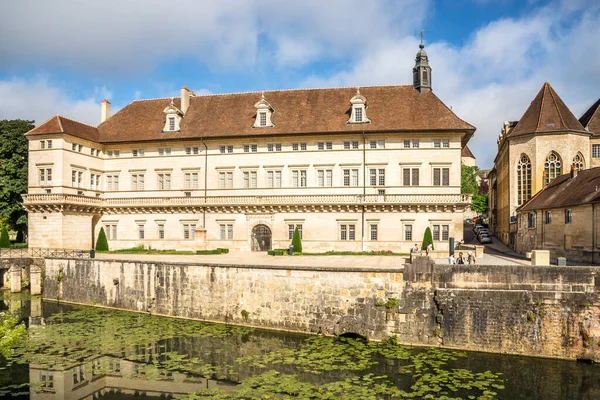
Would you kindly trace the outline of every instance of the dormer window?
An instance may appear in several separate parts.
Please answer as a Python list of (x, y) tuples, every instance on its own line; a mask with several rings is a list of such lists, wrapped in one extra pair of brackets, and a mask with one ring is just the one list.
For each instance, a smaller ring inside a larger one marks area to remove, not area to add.
[(271, 120), (271, 116), (274, 111), (270, 104), (266, 101), (263, 93), (261, 96), (261, 98), (254, 106), (256, 109), (256, 119), (253, 127), (273, 127), (274, 125)]
[(163, 111), (166, 116), (165, 125), (162, 132), (167, 132), (180, 131), (180, 124), (183, 116), (183, 112), (175, 106), (172, 98), (170, 103)]
[(357, 89), (357, 93), (350, 101), (352, 109), (351, 110), (351, 115), (348, 123), (369, 123), (370, 121), (367, 116), (366, 98), (360, 94), (359, 88)]

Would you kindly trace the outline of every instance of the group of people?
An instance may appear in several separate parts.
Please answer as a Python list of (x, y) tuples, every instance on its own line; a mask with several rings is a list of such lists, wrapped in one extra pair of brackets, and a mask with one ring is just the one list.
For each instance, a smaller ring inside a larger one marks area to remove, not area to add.
[[(459, 256), (455, 258), (453, 253), (448, 258), (448, 264), (477, 264), (476, 256), (472, 251), (468, 251), (466, 258), (463, 254), (463, 252), (459, 252)], [(429, 256), (433, 249), (431, 241), (425, 248), (425, 252), (426, 256)], [(411, 253), (415, 254), (419, 252), (419, 249), (416, 243), (412, 249), (411, 248)], [(465, 242), (461, 239), (460, 243), (462, 244)]]

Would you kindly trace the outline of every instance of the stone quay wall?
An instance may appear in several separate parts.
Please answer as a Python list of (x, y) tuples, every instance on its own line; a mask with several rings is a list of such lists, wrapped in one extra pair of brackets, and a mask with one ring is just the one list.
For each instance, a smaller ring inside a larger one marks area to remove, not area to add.
[(599, 343), (600, 339), (600, 267), (561, 267), (434, 265), (427, 257), (418, 257), (412, 262), (396, 269), (360, 268), (278, 267), (136, 262), (80, 259), (45, 259), (44, 298), (91, 305), (97, 305), (154, 314), (309, 333), (338, 334), (352, 332), (374, 339), (384, 339), (395, 335), (400, 343), (423, 345), (438, 345), (473, 350), (566, 358), (600, 359)]

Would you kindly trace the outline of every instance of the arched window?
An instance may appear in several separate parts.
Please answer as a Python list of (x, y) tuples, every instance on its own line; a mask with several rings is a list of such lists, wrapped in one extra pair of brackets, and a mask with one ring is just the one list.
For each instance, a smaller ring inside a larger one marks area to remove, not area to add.
[(531, 162), (528, 156), (524, 154), (522, 154), (517, 166), (518, 197), (518, 204), (520, 205), (527, 201), (531, 198), (531, 185), (532, 167)]
[(557, 177), (561, 175), (562, 161), (559, 155), (555, 152), (551, 152), (546, 159), (544, 165), (544, 187), (550, 183)]
[(584, 169), (585, 169), (585, 163), (583, 155), (579, 152), (578, 152), (573, 159), (573, 161), (572, 162), (576, 169), (576, 170), (580, 171)]

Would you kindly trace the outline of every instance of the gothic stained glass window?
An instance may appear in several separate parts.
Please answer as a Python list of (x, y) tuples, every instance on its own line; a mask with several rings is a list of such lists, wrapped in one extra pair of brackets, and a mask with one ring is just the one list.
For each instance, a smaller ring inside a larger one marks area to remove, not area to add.
[(557, 177), (561, 175), (562, 163), (560, 156), (556, 152), (551, 152), (546, 159), (544, 165), (544, 187), (550, 183)]
[(582, 154), (581, 153), (577, 153), (573, 159), (572, 163), (573, 163), (576, 169), (576, 170), (580, 171), (584, 169), (585, 169), (585, 162)]
[(531, 198), (531, 186), (532, 168), (530, 159), (527, 155), (523, 154), (521, 157), (517, 166), (518, 195), (518, 204), (520, 205), (527, 201)]

